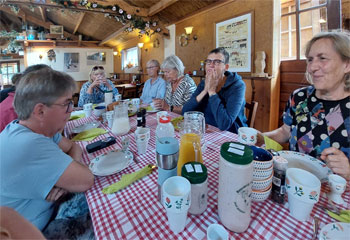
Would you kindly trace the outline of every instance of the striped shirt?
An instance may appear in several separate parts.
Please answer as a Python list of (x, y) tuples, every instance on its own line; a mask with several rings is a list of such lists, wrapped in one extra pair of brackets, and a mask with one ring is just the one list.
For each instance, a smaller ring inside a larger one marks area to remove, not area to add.
[(169, 106), (182, 106), (189, 100), (196, 89), (197, 87), (193, 79), (187, 75), (186, 74), (184, 78), (183, 78), (178, 86), (174, 92), (172, 92), (172, 88), (171, 83), (167, 82), (165, 97), (164, 99)]

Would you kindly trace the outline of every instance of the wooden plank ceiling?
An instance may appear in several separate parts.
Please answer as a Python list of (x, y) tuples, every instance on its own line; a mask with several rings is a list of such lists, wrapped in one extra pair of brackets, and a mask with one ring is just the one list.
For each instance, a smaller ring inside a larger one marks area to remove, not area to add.
[[(25, 25), (44, 28), (48, 33), (50, 25), (62, 25), (64, 28), (64, 37), (73, 40), (77, 40), (79, 35), (83, 35), (83, 40), (87, 40), (100, 41), (100, 45), (114, 47), (121, 43), (136, 37), (140, 34), (140, 30), (135, 28), (130, 32), (125, 31), (131, 29), (135, 24), (135, 18), (144, 25), (141, 29), (146, 30), (145, 23), (150, 21), (152, 32), (160, 30), (159, 34), (167, 38), (169, 33), (166, 27), (188, 16), (231, 0), (97, 0), (93, 1), (89, 0), (69, 0), (64, 1), (38, 0), (8, 0), (0, 3), (0, 30), (21, 32)], [(122, 19), (122, 15), (119, 14), (119, 8), (123, 10), (124, 22), (116, 21)], [(87, 5), (83, 6), (80, 4), (84, 1)], [(131, 19), (128, 19), (127, 14), (130, 14)], [(157, 22), (157, 27), (151, 24)], [(117, 6), (113, 10), (112, 6)]]

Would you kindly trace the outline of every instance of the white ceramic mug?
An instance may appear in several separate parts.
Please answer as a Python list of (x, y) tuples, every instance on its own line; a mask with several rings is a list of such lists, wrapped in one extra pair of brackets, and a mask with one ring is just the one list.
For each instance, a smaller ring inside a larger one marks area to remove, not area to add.
[(174, 176), (169, 178), (163, 183), (162, 188), (162, 204), (166, 210), (169, 224), (171, 230), (176, 234), (184, 230), (186, 223), (188, 210), (190, 206), (191, 202), (191, 185), (189, 181), (185, 178), (180, 176)]
[(318, 202), (320, 194), (321, 184), (320, 180), (313, 174), (305, 170), (297, 168), (288, 168), (286, 172), (286, 190), (288, 195), (288, 199), (290, 214), (294, 217), (300, 221), (304, 221), (308, 220), (310, 214), (313, 208), (314, 204)]
[(115, 101), (119, 101), (122, 100), (122, 95), (120, 94), (116, 94), (115, 97)]
[(239, 142), (240, 142), (247, 145), (255, 145), (257, 141), (257, 133), (258, 133), (256, 129), (248, 127), (240, 127), (238, 130), (238, 136)]
[(90, 117), (92, 113), (92, 108), (93, 104), (91, 103), (86, 103), (88, 104), (84, 104), (83, 107), (84, 112), (86, 117)]
[(207, 229), (207, 239), (210, 240), (228, 240), (229, 238), (229, 234), (223, 226), (219, 224), (211, 224)]

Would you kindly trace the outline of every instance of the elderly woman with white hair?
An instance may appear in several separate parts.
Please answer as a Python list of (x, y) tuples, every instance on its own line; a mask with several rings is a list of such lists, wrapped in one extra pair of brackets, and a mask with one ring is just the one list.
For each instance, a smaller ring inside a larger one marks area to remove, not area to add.
[(164, 77), (167, 82), (166, 91), (164, 100), (162, 99), (153, 99), (154, 105), (157, 109), (176, 112), (181, 115), (182, 108), (185, 103), (190, 99), (193, 93), (196, 89), (196, 85), (193, 79), (188, 76), (189, 75), (184, 75), (184, 70), (185, 68), (181, 60), (175, 55), (171, 55), (164, 60), (161, 66), (161, 68), (164, 73)]
[(113, 99), (115, 99), (115, 97), (118, 93), (118, 90), (117, 90), (112, 82), (106, 78), (106, 74), (104, 69), (103, 66), (94, 66), (90, 72), (89, 77), (90, 77), (89, 81), (84, 84), (81, 89), (79, 99), (78, 106), (81, 107), (85, 104), (88, 103), (98, 104), (99, 103), (104, 102), (104, 93), (108, 91), (113, 91)]

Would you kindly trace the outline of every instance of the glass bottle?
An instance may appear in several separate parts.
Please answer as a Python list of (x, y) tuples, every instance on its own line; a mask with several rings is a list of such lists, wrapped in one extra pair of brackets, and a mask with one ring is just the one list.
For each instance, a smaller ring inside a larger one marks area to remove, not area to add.
[(282, 204), (284, 203), (285, 197), (285, 191), (286, 193), (285, 184), (286, 172), (288, 165), (288, 161), (284, 158), (280, 156), (274, 156), (273, 159), (274, 169), (274, 173), (272, 181), (272, 188), (271, 199), (276, 202)]

